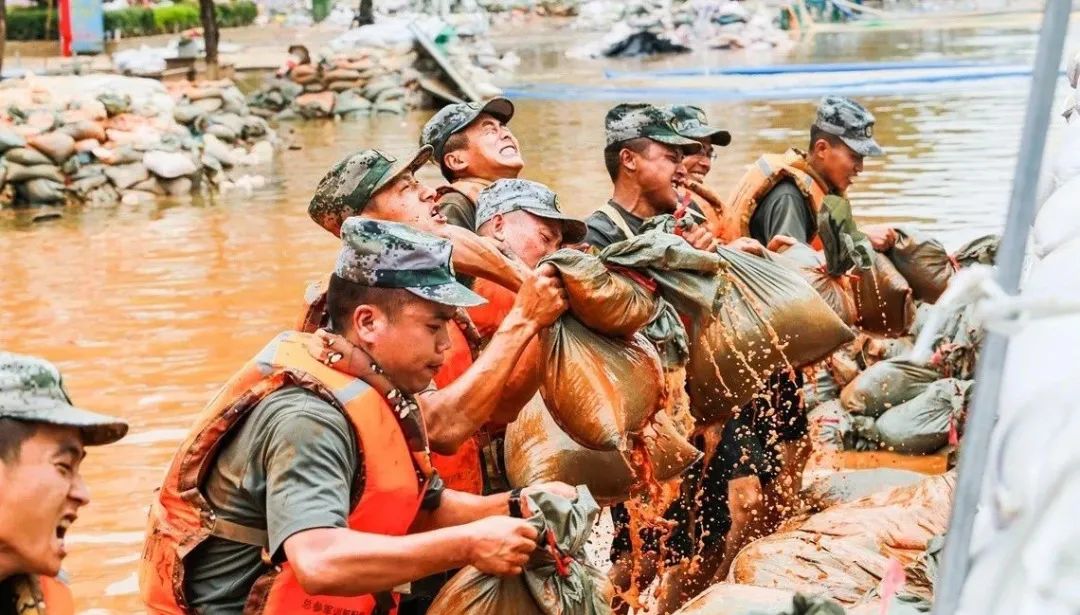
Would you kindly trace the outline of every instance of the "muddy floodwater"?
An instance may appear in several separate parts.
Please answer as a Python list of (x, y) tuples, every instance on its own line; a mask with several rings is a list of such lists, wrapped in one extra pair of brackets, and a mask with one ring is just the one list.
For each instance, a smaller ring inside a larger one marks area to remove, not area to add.
[[(357, 148), (376, 146), (396, 154), (413, 148), (426, 111), (399, 118), (296, 125), (294, 139), (301, 149), (283, 152), (270, 172), (266, 189), (207, 202), (178, 202), (66, 212), (64, 219), (33, 223), (27, 215), (0, 211), (0, 348), (47, 357), (57, 363), (77, 404), (126, 417), (132, 424), (131, 435), (115, 446), (92, 450), (83, 468), (94, 498), (68, 536), (71, 554), (66, 562), (82, 612), (140, 613), (135, 577), (147, 505), (180, 438), (217, 387), (273, 335), (295, 323), (305, 284), (326, 272), (334, 260), (336, 241), (308, 220), (305, 209), (318, 178), (337, 160)], [(940, 236), (950, 247), (980, 234), (1001, 230), (1027, 97), (1027, 79), (973, 81), (963, 87), (905, 95), (863, 97), (878, 117), (877, 136), (888, 155), (870, 161), (850, 194), (859, 218), (870, 221), (903, 220)], [(526, 176), (556, 189), (565, 210), (584, 216), (607, 199), (611, 187), (602, 163), (604, 101), (521, 101), (512, 124), (527, 159)], [(812, 62), (953, 58), (1024, 63), (1034, 56), (1036, 37), (1032, 29), (824, 34), (775, 61)], [(755, 156), (805, 142), (814, 100), (763, 101), (702, 103), (714, 123), (731, 129), (733, 144), (719, 152), (710, 181), (725, 193)], [(762, 61), (752, 54), (609, 63), (564, 60), (551, 42), (522, 48), (521, 81), (597, 85), (604, 68), (635, 69)], [(424, 177), (435, 182), (438, 175), (429, 169)], [(1077, 49), (1075, 33), (1066, 49)], [(661, 94), (657, 101), (678, 102)]]

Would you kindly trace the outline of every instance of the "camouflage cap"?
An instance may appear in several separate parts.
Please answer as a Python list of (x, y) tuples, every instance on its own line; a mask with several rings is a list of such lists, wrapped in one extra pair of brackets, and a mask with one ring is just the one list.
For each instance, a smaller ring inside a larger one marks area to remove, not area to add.
[(836, 96), (827, 96), (820, 101), (814, 126), (827, 133), (838, 137), (854, 151), (863, 156), (872, 156), (884, 154), (883, 150), (873, 138), (873, 127), (876, 119), (867, 109), (849, 98)]
[(697, 140), (704, 139), (717, 146), (727, 146), (731, 141), (731, 134), (727, 131), (709, 126), (705, 112), (699, 107), (688, 105), (672, 105), (665, 108), (674, 117), (673, 126), (680, 135)]
[(449, 241), (399, 223), (352, 217), (343, 224), (341, 234), (343, 244), (335, 269), (335, 274), (356, 284), (385, 288), (404, 288), (418, 296), (440, 304), (465, 307), (483, 304), (485, 300), (455, 280), (451, 259), (452, 246)]
[(524, 211), (542, 218), (558, 221), (562, 225), (563, 243), (579, 243), (584, 240), (587, 229), (584, 222), (560, 212), (557, 195), (543, 184), (523, 179), (499, 179), (480, 192), (477, 199), (476, 220), (477, 229), (497, 215), (505, 214), (515, 211)]
[(654, 105), (641, 103), (619, 104), (608, 111), (605, 118), (606, 146), (610, 147), (629, 140), (640, 138), (648, 138), (661, 143), (695, 151), (700, 148), (700, 143), (679, 135), (673, 126), (674, 118), (670, 112)]
[(400, 161), (375, 149), (361, 150), (340, 161), (320, 180), (308, 209), (309, 216), (323, 228), (336, 233), (346, 218), (361, 214), (371, 197), (381, 189), (406, 172), (414, 172), (430, 158), (432, 151), (430, 147), (425, 146), (408, 158)]
[(6, 418), (76, 428), (81, 432), (84, 445), (105, 445), (121, 439), (128, 431), (128, 424), (119, 419), (74, 407), (62, 383), (61, 374), (55, 366), (46, 360), (31, 356), (2, 352), (0, 356), (0, 418)]
[(445, 145), (450, 136), (464, 129), (483, 113), (490, 114), (504, 123), (508, 123), (513, 117), (515, 110), (513, 103), (508, 99), (500, 97), (496, 97), (482, 104), (474, 103), (459, 103), (446, 106), (437, 112), (422, 128), (419, 144), (433, 147), (435, 162), (441, 165), (445, 151)]

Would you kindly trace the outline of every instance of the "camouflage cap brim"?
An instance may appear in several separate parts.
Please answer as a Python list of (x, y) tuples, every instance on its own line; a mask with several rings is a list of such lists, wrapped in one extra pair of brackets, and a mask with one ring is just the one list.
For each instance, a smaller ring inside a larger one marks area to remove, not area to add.
[(562, 243), (575, 244), (583, 242), (587, 233), (587, 227), (584, 221), (550, 209), (544, 209), (528, 207), (522, 207), (521, 209), (533, 215), (543, 218), (558, 221), (562, 229)]
[(688, 153), (696, 152), (702, 148), (701, 144), (697, 141), (681, 136), (673, 130), (657, 129), (647, 130), (645, 136), (650, 139), (660, 143), (677, 147)]
[(383, 177), (376, 183), (371, 192), (372, 195), (393, 182), (406, 173), (414, 173), (432, 158), (433, 148), (429, 145), (424, 145), (410, 158), (400, 161), (389, 169)]
[(855, 152), (862, 156), (876, 156), (883, 155), (884, 151), (873, 138), (856, 139), (848, 137), (840, 136), (842, 141)]
[(700, 128), (689, 130), (681, 130), (679, 134), (691, 138), (708, 140), (711, 144), (722, 147), (729, 145), (732, 139), (729, 131), (702, 126)]
[(439, 304), (460, 307), (473, 307), (487, 303), (487, 300), (456, 281), (443, 284), (427, 286), (407, 287), (406, 290), (420, 297)]
[(12, 396), (0, 396), (0, 417), (29, 421), (74, 428), (80, 431), (84, 445), (93, 446), (110, 444), (119, 440), (127, 434), (129, 425), (117, 418), (78, 408), (53, 398), (30, 395), (22, 395)]

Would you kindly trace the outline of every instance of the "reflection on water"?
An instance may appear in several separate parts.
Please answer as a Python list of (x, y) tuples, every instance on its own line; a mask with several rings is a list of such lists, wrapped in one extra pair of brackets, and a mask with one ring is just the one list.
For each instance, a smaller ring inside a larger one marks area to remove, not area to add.
[[(284, 152), (275, 166), (269, 187), (251, 196), (70, 212), (61, 220), (32, 224), (26, 216), (4, 212), (0, 220), (0, 323), (0, 348), (46, 356), (61, 366), (74, 399), (83, 406), (123, 415), (132, 422), (132, 436), (116, 445), (92, 451), (84, 468), (94, 497), (70, 535), (73, 553), (67, 562), (82, 609), (103, 608), (115, 612), (140, 612), (132, 577), (147, 504), (181, 435), (216, 388), (273, 334), (295, 322), (305, 284), (327, 270), (336, 252), (335, 241), (306, 218), (306, 205), (321, 174), (349, 151), (374, 145), (396, 154), (413, 148), (426, 112), (402, 118), (295, 126), (299, 150)], [(1003, 222), (1028, 82), (1020, 80), (986, 89), (974, 83), (969, 91), (867, 99), (878, 118), (877, 136), (889, 153), (868, 163), (851, 194), (857, 211), (864, 219), (913, 221), (954, 245), (977, 234), (997, 231)], [(584, 216), (607, 198), (611, 187), (602, 164), (602, 120), (607, 103), (525, 102), (512, 124), (528, 160), (527, 177), (552, 185), (569, 211)], [(784, 59), (791, 62), (951, 57), (1029, 61), (1035, 45), (1031, 32), (953, 32), (824, 35)], [(815, 104), (810, 101), (775, 103), (760, 102), (705, 105), (712, 120), (733, 130), (734, 142), (720, 153), (711, 181), (724, 191), (757, 155), (804, 143)], [(524, 55), (523, 80), (546, 70), (559, 70), (566, 79), (597, 78), (601, 64), (563, 61), (557, 52), (540, 47)], [(657, 68), (696, 60), (684, 58), (646, 63)], [(644, 64), (620, 60), (614, 68), (641, 68)], [(748, 63), (747, 55), (729, 57), (731, 63)], [(437, 172), (427, 169), (424, 178), (437, 182)]]

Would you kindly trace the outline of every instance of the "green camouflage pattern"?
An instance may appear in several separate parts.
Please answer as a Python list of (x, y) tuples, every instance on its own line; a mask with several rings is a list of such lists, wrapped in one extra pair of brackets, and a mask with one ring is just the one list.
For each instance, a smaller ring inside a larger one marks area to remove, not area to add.
[(341, 229), (342, 246), (334, 271), (340, 277), (360, 285), (385, 288), (403, 288), (421, 297), (440, 304), (464, 307), (479, 305), (486, 301), (455, 280), (451, 259), (452, 245), (448, 240), (420, 231), (404, 224), (353, 217), (346, 220)]
[(524, 211), (543, 218), (561, 222), (564, 243), (578, 243), (583, 241), (587, 230), (584, 222), (561, 212), (556, 194), (543, 184), (523, 179), (499, 179), (479, 193), (477, 200), (476, 225), (477, 229), (497, 215), (502, 215), (515, 211)]
[(122, 438), (128, 432), (128, 425), (119, 419), (77, 408), (71, 405), (70, 398), (63, 386), (61, 374), (53, 364), (41, 358), (0, 351), (0, 417), (76, 428), (81, 431), (84, 445), (99, 445), (112, 443)]
[(419, 144), (433, 147), (436, 163), (441, 164), (444, 154), (445, 145), (450, 136), (464, 129), (483, 113), (490, 114), (504, 123), (508, 123), (514, 115), (514, 106), (510, 100), (502, 97), (496, 97), (481, 104), (475, 103), (460, 103), (448, 105), (439, 110), (422, 128)]
[(673, 126), (680, 135), (697, 140), (706, 139), (712, 144), (718, 146), (727, 146), (731, 141), (731, 134), (727, 131), (709, 126), (706, 113), (700, 107), (688, 105), (671, 105), (664, 108), (673, 116)]
[(395, 158), (375, 149), (368, 149), (354, 153), (340, 161), (320, 180), (308, 209), (309, 216), (319, 225), (332, 232), (336, 232), (348, 217), (362, 214), (366, 205), (374, 194), (406, 172), (413, 172), (429, 159), (432, 151), (430, 147), (423, 147), (412, 156), (400, 162)]
[(885, 152), (873, 138), (874, 115), (858, 103), (846, 97), (834, 96), (826, 96), (820, 101), (814, 126), (829, 134), (837, 136), (854, 151), (863, 156), (874, 156), (881, 155)]
[(638, 103), (624, 103), (614, 107), (607, 112), (605, 119), (606, 147), (610, 147), (624, 142), (639, 138), (648, 138), (661, 143), (691, 150), (701, 149), (698, 142), (679, 135), (673, 124), (675, 118), (666, 110), (650, 104)]

